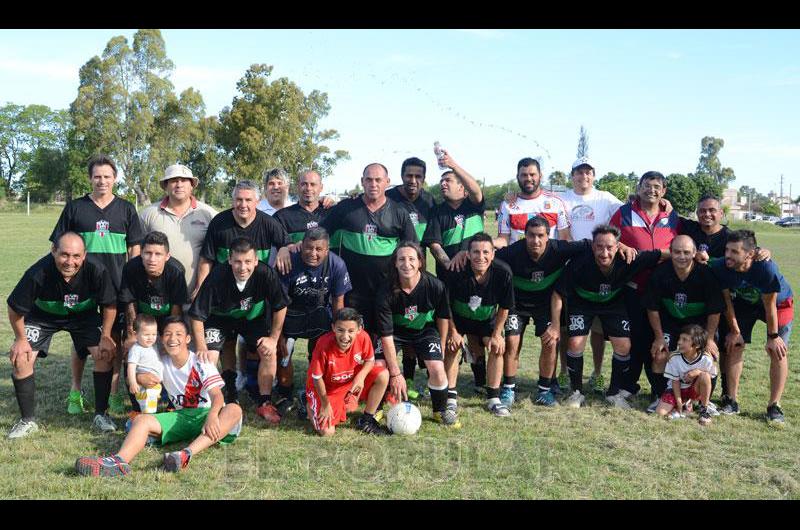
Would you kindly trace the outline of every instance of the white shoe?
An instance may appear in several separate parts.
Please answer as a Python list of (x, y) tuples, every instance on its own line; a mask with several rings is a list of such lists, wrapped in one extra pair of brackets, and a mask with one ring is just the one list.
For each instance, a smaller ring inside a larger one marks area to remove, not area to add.
[(671, 420), (684, 419), (686, 416), (673, 409), (667, 416), (667, 418)]
[(657, 399), (652, 402), (649, 405), (646, 410), (646, 413), (651, 414), (655, 413), (655, 412), (660, 401), (660, 399)]
[(565, 401), (565, 405), (570, 408), (580, 408), (583, 404), (585, 402), (585, 398), (579, 390), (575, 390)]
[(626, 400), (633, 396), (634, 395), (630, 392), (626, 390), (622, 389), (620, 389), (617, 394), (619, 396)]
[(606, 401), (611, 404), (615, 408), (619, 408), (625, 410), (632, 409), (631, 405), (624, 397), (622, 393), (623, 392), (621, 389), (619, 393), (612, 396), (607, 396)]
[(113, 422), (108, 415), (103, 415), (97, 414), (94, 418), (93, 422), (93, 426), (97, 428), (103, 432), (115, 432), (117, 428)]
[(20, 419), (14, 424), (9, 432), (8, 437), (10, 439), (15, 439), (24, 437), (32, 433), (37, 431), (39, 428), (35, 421), (29, 420)]
[(238, 391), (243, 391), (245, 387), (247, 382), (247, 378), (246, 374), (241, 371), (237, 371), (237, 374), (235, 382), (235, 386)]
[(720, 414), (715, 404), (710, 401), (706, 407), (706, 410), (710, 416), (719, 416)]

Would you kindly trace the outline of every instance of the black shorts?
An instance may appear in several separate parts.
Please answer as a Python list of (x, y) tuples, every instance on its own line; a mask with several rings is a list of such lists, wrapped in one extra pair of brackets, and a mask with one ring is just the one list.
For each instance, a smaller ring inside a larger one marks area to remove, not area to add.
[(213, 350), (221, 351), (224, 343), (229, 339), (234, 340), (237, 335), (241, 335), (244, 339), (249, 351), (254, 352), (257, 350), (257, 343), (260, 338), (269, 336), (271, 326), (262, 318), (251, 320), (243, 320), (220, 317), (212, 315), (204, 324), (205, 334), (205, 339), (208, 349)]
[(86, 317), (70, 320), (65, 319), (53, 320), (38, 319), (34, 317), (25, 317), (25, 331), (27, 339), (31, 345), (33, 351), (38, 351), (38, 357), (47, 357), (53, 334), (59, 331), (67, 331), (70, 335), (79, 358), (86, 360), (90, 353), (88, 348), (98, 346), (101, 335), (101, 318), (99, 314), (94, 313)]
[(605, 335), (609, 337), (630, 337), (630, 322), (624, 304), (616, 304), (609, 306), (598, 306), (592, 307), (573, 304), (569, 308), (565, 323), (568, 329), (568, 336), (572, 337), (581, 336), (586, 336), (590, 333), (593, 321), (596, 316), (600, 319)]
[(463, 336), (470, 335), (474, 335), (480, 338), (490, 338), (493, 334), (495, 323), (495, 316), (491, 320), (479, 321), (463, 318), (457, 315), (453, 315), (453, 320), (457, 330)]
[(117, 335), (121, 337), (126, 329), (126, 320), (125, 315), (127, 304), (117, 304), (117, 314), (111, 329), (112, 334)]
[[(415, 338), (403, 338), (396, 335), (393, 336), (395, 348), (398, 352), (405, 347), (411, 347), (421, 365), (424, 366), (424, 361), (443, 361), (443, 353), (441, 349), (441, 339), (437, 330), (432, 328), (422, 330), (419, 336)], [(379, 340), (375, 353), (376, 358), (385, 359), (384, 353), (382, 349), (382, 344)]]
[(509, 314), (504, 327), (505, 337), (514, 336), (523, 336), (530, 321), (532, 321), (535, 327), (535, 337), (541, 337), (551, 323), (550, 315), (534, 314), (519, 311), (512, 311)]
[(288, 309), (285, 318), (282, 332), (285, 337), (299, 339), (299, 338), (314, 339), (319, 337), (331, 330), (332, 318), (330, 309), (326, 307), (319, 307), (310, 311), (299, 311)]

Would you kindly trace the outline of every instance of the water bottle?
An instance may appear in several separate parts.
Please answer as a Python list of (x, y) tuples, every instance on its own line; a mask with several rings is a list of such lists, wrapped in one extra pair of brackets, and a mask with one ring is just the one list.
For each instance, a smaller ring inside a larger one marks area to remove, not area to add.
[(436, 156), (438, 162), (438, 166), (440, 170), (445, 170), (449, 168), (443, 163), (444, 155), (444, 150), (441, 145), (439, 141), (434, 141), (434, 152)]

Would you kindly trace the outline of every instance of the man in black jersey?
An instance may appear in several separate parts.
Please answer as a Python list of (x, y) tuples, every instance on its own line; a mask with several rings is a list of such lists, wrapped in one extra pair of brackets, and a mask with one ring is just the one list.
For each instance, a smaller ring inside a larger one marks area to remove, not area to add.
[[(297, 179), (298, 195), (298, 203), (276, 211), (273, 218), (279, 222), (287, 232), (292, 243), (296, 245), (301, 242), (306, 231), (317, 226), (328, 213), (320, 199), (323, 188), (321, 176), (315, 171), (311, 170), (302, 173)], [(285, 265), (285, 260), (289, 258), (287, 251), (279, 252), (276, 266), (282, 273), (289, 272), (281, 267), (282, 256)], [(294, 250), (292, 247), (286, 250)]]
[[(56, 239), (51, 252), (28, 269), (7, 299), (9, 320), (16, 339), (9, 350), (14, 387), (22, 418), (10, 429), (9, 438), (19, 438), (36, 431), (34, 365), (37, 357), (47, 357), (52, 335), (59, 331), (68, 331), (82, 362), (91, 354), (95, 362), (94, 382), (96, 416), (93, 424), (105, 432), (115, 431), (114, 423), (106, 416), (111, 380), (112, 360), (117, 346), (110, 335), (116, 315), (116, 295), (110, 275), (102, 265), (87, 260), (84, 240), (77, 234), (70, 231), (62, 234)], [(97, 308), (102, 306), (102, 320)]]
[(678, 228), (680, 234), (689, 236), (695, 243), (697, 250), (695, 259), (701, 263), (705, 263), (714, 258), (724, 258), (725, 245), (729, 231), (727, 226), (721, 224), (723, 212), (719, 199), (713, 195), (705, 194), (698, 201), (696, 211), (698, 221), (681, 217)]
[[(511, 271), (505, 263), (496, 260), (492, 237), (482, 232), (470, 238), (468, 246), (468, 264), (463, 271), (446, 271), (444, 280), (447, 287), (453, 317), (446, 348), (445, 365), (448, 376), (448, 403), (457, 400), (456, 385), (458, 370), (457, 358), (459, 351), (470, 357), (470, 363), (475, 364), (474, 360), (483, 358), (487, 347), (490, 355), (487, 370), (487, 409), (496, 416), (503, 417), (511, 415), (508, 407), (500, 401), (500, 387), (503, 370), (503, 358), (505, 343), (502, 333), (509, 311), (515, 306)], [(462, 339), (466, 334), (467, 346)]]
[[(372, 163), (365, 167), (361, 181), (364, 193), (356, 198), (344, 200), (335, 206), (320, 225), (331, 234), (331, 247), (345, 262), (353, 287), (346, 299), (346, 305), (357, 310), (364, 317), (364, 327), (374, 341), (377, 333), (375, 322), (375, 294), (386, 281), (391, 254), (400, 241), (418, 241), (414, 226), (406, 210), (393, 201), (386, 200), (385, 191), (390, 181), (386, 167), (378, 163)], [(396, 377), (390, 383), (390, 389), (395, 396), (405, 390), (405, 381), (400, 385)], [(386, 359), (388, 369), (394, 374), (398, 371), (396, 359)], [(376, 352), (376, 360), (381, 357)]]
[(641, 251), (629, 265), (618, 252), (620, 232), (618, 228), (608, 225), (598, 225), (592, 232), (593, 237), (591, 250), (573, 258), (565, 269), (554, 290), (551, 303), (551, 326), (553, 334), (560, 334), (561, 312), (565, 297), (568, 303), (566, 314), (568, 321), (567, 361), (572, 393), (567, 399), (567, 406), (578, 409), (585, 400), (582, 391), (583, 354), (594, 316), (599, 317), (604, 333), (608, 336), (613, 348), (612, 373), (610, 386), (605, 399), (618, 408), (631, 408), (626, 400), (633, 392), (625, 386), (631, 385), (626, 375), (630, 367), (630, 319), (627, 312), (622, 291), (628, 281), (645, 268), (651, 268), (669, 255), (667, 250)]
[[(670, 353), (676, 350), (678, 337), (682, 328), (690, 324), (698, 324), (706, 330), (708, 339), (706, 350), (717, 360), (718, 351), (714, 338), (724, 306), (720, 285), (711, 270), (706, 266), (695, 262), (697, 250), (693, 240), (687, 235), (678, 235), (670, 243), (670, 261), (657, 266), (648, 281), (648, 287), (645, 292), (644, 305), (647, 310), (649, 321), (654, 333), (654, 339), (651, 349), (653, 369), (658, 386), (654, 391), (656, 399), (648, 408), (647, 413), (653, 413), (658, 404), (658, 399), (667, 389), (667, 381), (663, 375)], [(714, 413), (709, 406), (709, 412)]]
[[(286, 312), (286, 302), (277, 273), (257, 258), (255, 245), (250, 239), (242, 237), (231, 240), (228, 263), (216, 266), (203, 284), (189, 311), (193, 336), (198, 357), (203, 362), (216, 363), (218, 354), (226, 340), (239, 334), (244, 337), (249, 353), (258, 353), (260, 360), (258, 370), (258, 396), (250, 396), (258, 403), (257, 414), (271, 424), (280, 423), (280, 415), (271, 402), (272, 385), (276, 372), (276, 351)], [(239, 396), (234, 385), (225, 384), (226, 402), (236, 402)]]
[[(122, 270), (126, 260), (138, 256), (144, 232), (134, 205), (112, 193), (118, 172), (114, 163), (109, 157), (101, 155), (90, 160), (88, 164), (88, 174), (92, 188), (91, 193), (67, 203), (50, 235), (50, 241), (54, 243), (61, 234), (70, 231), (78, 233), (84, 240), (88, 260), (103, 265), (110, 275), (115, 293), (119, 292)], [(68, 414), (80, 414), (84, 409), (81, 386), (85, 363), (72, 349), (72, 383), (68, 401)], [(113, 359), (111, 410), (116, 413), (124, 413), (123, 397), (117, 393), (119, 381), (119, 371), (122, 359), (122, 352), (117, 350)], [(124, 308), (119, 306), (111, 337), (121, 349), (121, 336)], [(104, 429), (109, 430), (113, 425), (106, 425)]]

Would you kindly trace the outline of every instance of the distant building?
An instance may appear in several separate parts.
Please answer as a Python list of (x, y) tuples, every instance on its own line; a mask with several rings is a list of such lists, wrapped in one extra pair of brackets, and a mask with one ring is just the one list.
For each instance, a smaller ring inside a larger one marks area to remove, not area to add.
[(728, 208), (727, 219), (729, 221), (739, 221), (744, 220), (747, 209), (746, 197), (739, 198), (739, 194), (737, 190), (733, 188), (728, 188), (722, 191), (722, 206)]

